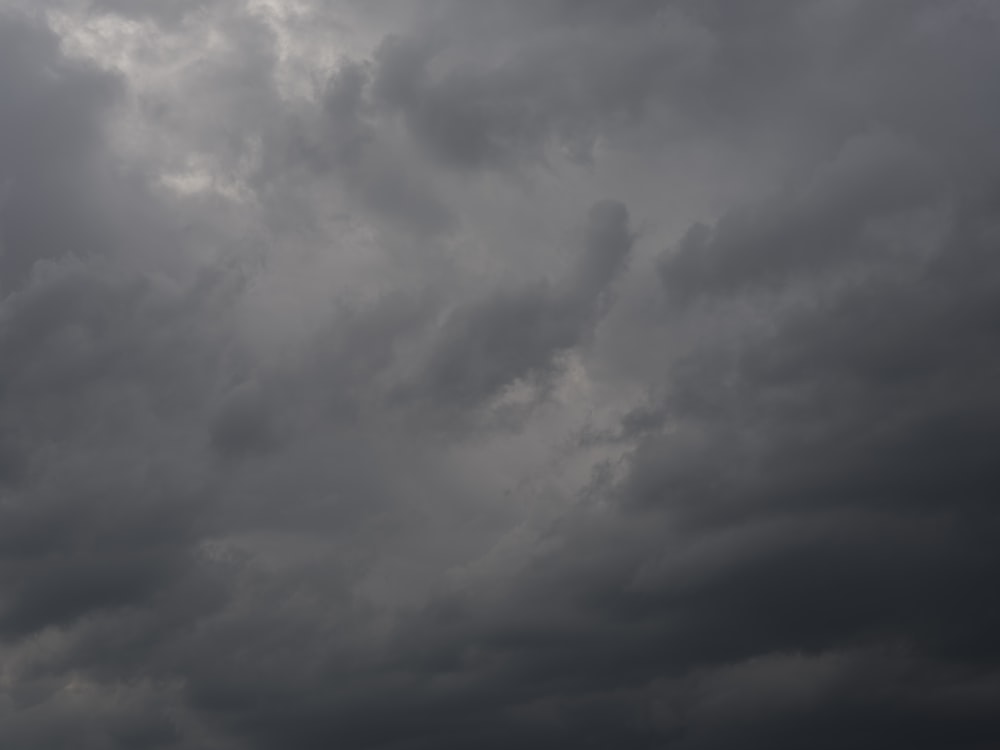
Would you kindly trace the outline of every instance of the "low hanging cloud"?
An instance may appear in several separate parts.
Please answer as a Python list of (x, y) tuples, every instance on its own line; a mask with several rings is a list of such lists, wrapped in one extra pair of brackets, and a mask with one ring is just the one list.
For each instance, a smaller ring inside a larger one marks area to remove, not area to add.
[(432, 400), (445, 403), (454, 401), (464, 408), (473, 407), (519, 381), (529, 379), (545, 381), (554, 376), (558, 355), (576, 348), (591, 335), (607, 304), (610, 284), (623, 269), (635, 238), (628, 225), (628, 211), (621, 202), (606, 200), (593, 205), (588, 212), (582, 251), (567, 279), (555, 284), (544, 281), (513, 291), (506, 291), (451, 311), (444, 323), (440, 341), (433, 348), (417, 389), (428, 393)]
[(125, 3), (107, 0), (0, 1), (0, 747), (52, 749), (495, 748), (990, 748), (1000, 743), (1000, 606), (997, 601), (1000, 475), (993, 454), (1000, 437), (1000, 159), (995, 71), (1000, 69), (1000, 17), (988, 3), (686, 2), (250, 2)]
[(805, 185), (788, 188), (759, 205), (734, 209), (710, 228), (700, 223), (686, 231), (675, 252), (665, 256), (660, 270), (669, 296), (683, 300), (697, 295), (732, 293), (763, 285), (774, 287), (787, 283), (789, 275), (824, 271), (827, 267), (855, 262), (862, 256), (870, 264), (894, 248), (876, 233), (880, 223), (904, 220), (921, 209), (933, 209), (945, 175), (935, 174), (926, 156), (882, 133), (866, 133), (847, 142), (830, 163), (822, 165)]

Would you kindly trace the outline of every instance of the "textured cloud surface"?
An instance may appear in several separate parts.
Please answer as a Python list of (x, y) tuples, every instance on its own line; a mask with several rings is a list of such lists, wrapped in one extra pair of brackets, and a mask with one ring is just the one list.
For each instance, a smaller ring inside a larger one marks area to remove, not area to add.
[(237, 0), (0, 0), (0, 748), (178, 750), (561, 748), (996, 748), (1000, 743), (1000, 288), (1000, 16), (992, 2), (696, 1)]

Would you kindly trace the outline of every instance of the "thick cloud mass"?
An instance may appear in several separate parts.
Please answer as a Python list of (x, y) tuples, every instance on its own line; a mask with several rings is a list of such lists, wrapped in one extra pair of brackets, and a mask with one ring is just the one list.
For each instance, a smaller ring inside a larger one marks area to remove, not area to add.
[(383, 2), (0, 0), (0, 748), (162, 750), (565, 748), (997, 748), (1000, 740), (1000, 255), (1000, 16), (991, 2), (788, 2), (387, 0)]

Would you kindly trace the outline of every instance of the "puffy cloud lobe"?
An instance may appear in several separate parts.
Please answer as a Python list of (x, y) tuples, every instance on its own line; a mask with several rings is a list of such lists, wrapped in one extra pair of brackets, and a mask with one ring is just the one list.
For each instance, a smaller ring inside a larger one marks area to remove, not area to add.
[(293, 119), (290, 127), (269, 133), (268, 140), (272, 144), (256, 177), (264, 185), (281, 179), (283, 175), (300, 167), (322, 179), (330, 177), (338, 178), (356, 206), (407, 232), (433, 237), (451, 229), (456, 219), (428, 181), (410, 165), (410, 155), (399, 148), (385, 124), (373, 117), (371, 66), (345, 60), (330, 76), (325, 85), (322, 108), (318, 111), (304, 113)]
[(176, 432), (200, 421), (202, 380), (189, 367), (206, 362), (207, 341), (189, 326), (201, 324), (189, 314), (198, 310), (197, 299), (155, 286), (157, 282), (66, 260), (56, 263), (39, 261), (25, 286), (7, 296), (2, 307), (2, 416), (19, 464), (13, 480), (6, 485), (2, 542), (4, 590), (2, 623), (5, 635), (25, 635), (50, 626), (68, 624), (94, 611), (140, 603), (187, 571), (197, 534), (194, 529), (207, 482)]
[(502, 292), (494, 297), (451, 312), (443, 327), (441, 343), (435, 346), (417, 389), (428, 393), (432, 400), (446, 404), (456, 401), (460, 407), (476, 406), (519, 380), (537, 379), (543, 382), (552, 375), (559, 354), (569, 351), (589, 336), (604, 310), (610, 284), (623, 269), (635, 238), (629, 226), (627, 209), (619, 202), (607, 200), (593, 205), (588, 213), (583, 250), (570, 276), (564, 283), (556, 285), (544, 282), (513, 292)]
[(775, 197), (769, 202), (727, 214), (711, 229), (700, 223), (687, 231), (676, 251), (664, 257), (660, 270), (669, 296), (681, 300), (703, 294), (731, 293), (764, 284), (781, 285), (789, 274), (813, 273), (857, 260), (859, 255), (885, 252), (884, 243), (869, 238), (876, 223), (927, 207), (940, 189), (940, 181), (922, 154), (886, 134), (869, 134), (849, 141), (829, 165), (823, 165), (806, 185)]
[[(554, 145), (578, 160), (589, 161), (596, 139), (651, 107), (677, 82), (677, 70), (699, 55), (700, 35), (681, 14), (671, 12), (670, 3), (625, 3), (610, 14), (590, 4), (514, 3), (473, 13), (461, 3), (442, 3), (429, 16), (429, 22), (409, 33), (388, 36), (376, 52), (374, 90), (377, 103), (402, 119), (413, 138), (436, 160), (453, 170), (511, 169), (546, 161)], [(601, 35), (588, 33), (599, 26)]]

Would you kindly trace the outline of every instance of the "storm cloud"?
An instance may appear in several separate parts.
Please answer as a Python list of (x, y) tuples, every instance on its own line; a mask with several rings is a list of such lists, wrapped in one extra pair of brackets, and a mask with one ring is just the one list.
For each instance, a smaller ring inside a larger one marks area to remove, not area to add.
[(536, 748), (991, 748), (1000, 745), (1000, 461), (1000, 98), (1000, 16), (989, 2), (787, 2), (386, 0), (382, 2), (0, 0), (0, 747), (189, 750)]

